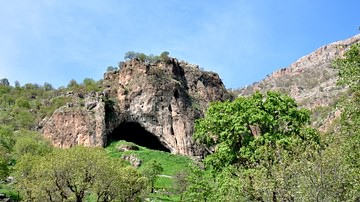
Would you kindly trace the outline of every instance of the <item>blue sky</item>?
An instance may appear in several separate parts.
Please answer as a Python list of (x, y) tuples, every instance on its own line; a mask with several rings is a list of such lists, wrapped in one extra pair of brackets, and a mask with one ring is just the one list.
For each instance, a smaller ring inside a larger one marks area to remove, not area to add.
[(206, 70), (218, 72), (227, 88), (238, 88), (262, 79), (273, 71), (287, 66), (299, 58), (326, 44), (347, 38), (360, 33), (358, 29), (360, 25), (360, 0), (315, 0), (286, 0), (264, 1), (230, 0), (226, 1), (204, 0), (154, 0), (150, 1), (130, 0), (101, 0), (96, 1), (68, 0), (0, 0), (0, 78), (8, 78), (12, 84), (17, 79), (21, 84), (49, 82), (56, 87), (67, 85), (72, 78), (80, 82), (85, 78), (101, 79), (108, 66), (116, 66), (123, 58), (126, 51), (143, 52), (147, 54), (158, 54), (166, 50), (170, 52), (170, 56), (198, 65)]

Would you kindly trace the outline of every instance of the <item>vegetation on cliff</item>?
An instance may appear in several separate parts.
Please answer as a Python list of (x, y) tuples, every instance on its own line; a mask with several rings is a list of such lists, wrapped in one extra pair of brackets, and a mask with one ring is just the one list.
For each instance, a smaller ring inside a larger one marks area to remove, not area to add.
[[(339, 71), (339, 85), (347, 86), (350, 90), (348, 96), (337, 106), (341, 111), (341, 118), (334, 130), (327, 133), (321, 133), (310, 126), (310, 111), (299, 107), (293, 98), (281, 93), (271, 91), (264, 93), (257, 92), (247, 97), (240, 97), (232, 101), (218, 102), (212, 103), (208, 108), (205, 116), (196, 121), (194, 139), (206, 148), (207, 153), (202, 162), (194, 163), (189, 159), (162, 152), (154, 152), (140, 147), (139, 151), (118, 152), (114, 150), (119, 143), (110, 144), (107, 149), (76, 147), (68, 149), (55, 149), (36, 131), (45, 117), (49, 117), (55, 109), (72, 101), (74, 93), (79, 100), (86, 93), (102, 90), (101, 82), (87, 79), (81, 84), (71, 80), (67, 88), (54, 89), (48, 82), (42, 86), (34, 84), (27, 84), (21, 87), (18, 82), (12, 87), (5, 78), (0, 81), (0, 192), (9, 194), (16, 200), (39, 201), (138, 201), (147, 199), (175, 201), (357, 201), (360, 197), (360, 166), (359, 162), (360, 122), (360, 44), (354, 44), (344, 56), (335, 60), (333, 64)], [(127, 153), (139, 155), (144, 164), (137, 169), (131, 166), (119, 157)], [(174, 162), (180, 166), (174, 169)]]
[(359, 44), (354, 44), (343, 58), (335, 60), (334, 64), (339, 70), (339, 84), (348, 86), (352, 92), (351, 96), (341, 101), (342, 117), (337, 129), (328, 134), (320, 134), (314, 129), (308, 127), (309, 116), (308, 112), (299, 110), (293, 100), (288, 97), (275, 93), (268, 93), (264, 95), (257, 93), (247, 98), (241, 97), (233, 102), (217, 103), (210, 106), (205, 117), (197, 122), (195, 137), (198, 141), (208, 144), (211, 154), (205, 157), (205, 170), (193, 169), (188, 178), (189, 184), (183, 194), (184, 199), (191, 201), (245, 201), (357, 201), (360, 196), (359, 183), (360, 179), (359, 152), (359, 123), (360, 119), (359, 100), (359, 85), (360, 63)]

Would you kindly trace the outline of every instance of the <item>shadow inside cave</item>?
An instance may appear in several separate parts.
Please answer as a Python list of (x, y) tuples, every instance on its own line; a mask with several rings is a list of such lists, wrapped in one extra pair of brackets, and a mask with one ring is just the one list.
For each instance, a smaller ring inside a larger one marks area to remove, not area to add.
[(128, 142), (132, 142), (140, 146), (142, 146), (150, 149), (162, 151), (166, 152), (170, 152), (170, 150), (163, 145), (155, 135), (149, 132), (142, 127), (139, 123), (135, 122), (123, 122), (111, 133), (108, 136), (108, 143), (119, 140), (124, 140)]

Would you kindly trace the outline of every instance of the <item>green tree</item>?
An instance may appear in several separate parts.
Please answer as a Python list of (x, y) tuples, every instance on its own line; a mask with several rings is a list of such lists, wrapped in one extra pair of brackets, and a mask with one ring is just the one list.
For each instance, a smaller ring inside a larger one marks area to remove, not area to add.
[(72, 78), (67, 86), (68, 88), (72, 90), (80, 88), (79, 87), (79, 85), (76, 80), (73, 79)]
[(58, 149), (47, 155), (40, 157), (27, 154), (21, 157), (15, 167), (17, 183), (17, 187), (23, 195), (24, 200), (37, 201), (84, 201), (86, 196), (90, 194), (100, 201), (134, 201), (138, 200), (142, 192), (144, 182), (138, 172), (132, 168), (128, 167), (119, 159), (109, 158), (103, 149), (97, 148), (74, 147), (74, 148), (62, 150)]
[(147, 178), (150, 185), (151, 191), (152, 194), (154, 192), (154, 188), (155, 182), (157, 178), (157, 176), (163, 172), (163, 168), (161, 164), (155, 160), (151, 160), (145, 164), (142, 169), (142, 174)]
[(138, 57), (138, 53), (137, 53), (133, 51), (129, 51), (125, 53), (124, 59), (126, 60), (130, 60), (134, 59)]
[(97, 84), (95, 80), (90, 78), (85, 78), (83, 81), (83, 82), (86, 92), (97, 91), (98, 89), (98, 88)]
[(171, 54), (167, 51), (165, 51), (161, 53), (160, 56), (160, 60), (164, 61), (168, 61), (169, 59), (169, 54)]
[(15, 143), (13, 147), (12, 155), (15, 159), (19, 159), (22, 156), (28, 154), (42, 156), (51, 152), (53, 148), (52, 147), (48, 141), (44, 139), (44, 137), (40, 134), (36, 132), (22, 129), (22, 130), (16, 132), (14, 136), (15, 136)]
[(9, 174), (9, 169), (8, 165), (9, 167), (8, 157), (7, 157), (8, 155), (4, 148), (2, 147), (0, 147), (0, 181), (4, 180)]
[(355, 43), (357, 44), (352, 45), (348, 51), (345, 54), (343, 58), (339, 58), (334, 61), (333, 66), (338, 69), (339, 78), (338, 80), (338, 84), (341, 85), (347, 86), (354, 91), (360, 91), (360, 84), (359, 80), (360, 74), (360, 43)]
[(10, 84), (7, 78), (2, 78), (4, 79), (0, 79), (0, 85), (9, 86)]
[(206, 157), (205, 164), (219, 170), (229, 165), (237, 164), (249, 167), (258, 163), (266, 157), (271, 164), (275, 160), (273, 156), (265, 156), (262, 154), (268, 154), (268, 150), (276, 149), (276, 147), (282, 147), (286, 148), (291, 146), (299, 140), (304, 140), (311, 137), (302, 136), (301, 130), (309, 123), (310, 117), (308, 111), (304, 109), (299, 109), (295, 101), (288, 96), (280, 94), (276, 92), (268, 92), (265, 96), (258, 92), (249, 97), (240, 97), (232, 102), (229, 101), (212, 103), (209, 107), (206, 113), (205, 118), (197, 120), (195, 127), (195, 132), (194, 136), (195, 140), (206, 145), (209, 149), (214, 147), (214, 151)]
[(10, 127), (6, 126), (0, 126), (0, 181), (5, 179), (9, 174), (10, 169), (9, 171), (10, 160), (11, 162), (10, 154), (12, 150), (15, 143), (15, 141), (13, 137), (13, 133)]
[[(294, 201), (299, 183), (293, 179), (305, 177), (293, 171), (293, 163), (298, 161), (297, 157), (306, 151), (310, 150), (315, 152), (321, 149), (320, 135), (314, 129), (308, 128), (310, 118), (308, 110), (300, 109), (292, 98), (286, 95), (271, 91), (264, 95), (258, 92), (248, 97), (240, 97), (231, 102), (217, 102), (210, 105), (204, 117), (196, 122), (194, 138), (200, 143), (204, 143), (210, 154), (205, 157), (206, 172), (212, 173), (212, 181), (208, 180), (204, 184), (210, 184), (215, 192), (211, 192), (205, 198), (210, 201), (215, 199), (226, 201), (230, 200), (243, 201)], [(195, 196), (199, 194), (187, 189), (186, 193), (191, 193)], [(189, 188), (197, 186), (199, 182), (194, 182)]]
[(14, 85), (16, 88), (20, 88), (20, 86), (21, 86), (19, 81), (16, 80), (14, 83)]
[(145, 54), (143, 53), (138, 53), (137, 58), (142, 62), (146, 62), (148, 58), (149, 57)]
[(30, 129), (35, 129), (35, 125), (34, 121), (35, 117), (34, 116), (30, 111), (26, 110), (19, 110), (18, 112), (14, 113), (14, 117), (12, 122), (14, 129), (18, 130), (19, 129), (27, 129), (32, 130)]
[(214, 193), (216, 191), (214, 188), (215, 181), (213, 175), (209, 172), (203, 170), (196, 166), (193, 166), (190, 171), (191, 171), (187, 177), (186, 180), (187, 184), (186, 189), (181, 195), (182, 200), (185, 201), (211, 201), (211, 197)]
[(347, 86), (351, 92), (350, 96), (345, 99), (342, 103), (343, 112), (342, 110), (339, 139), (343, 140), (340, 145), (341, 147), (341, 155), (346, 161), (347, 170), (350, 174), (349, 183), (353, 186), (347, 190), (352, 190), (348, 197), (357, 201), (360, 197), (360, 163), (358, 159), (360, 158), (360, 152), (358, 148), (360, 147), (360, 76), (360, 42), (352, 45), (342, 58), (336, 59), (333, 64), (338, 70), (339, 74), (338, 84), (340, 85)]
[(43, 87), (45, 91), (49, 91), (54, 90), (53, 86), (51, 86), (53, 85), (47, 82), (45, 82), (43, 86)]
[(112, 71), (116, 71), (119, 69), (117, 67), (109, 66), (108, 66), (106, 71), (108, 72)]
[(327, 147), (323, 149), (309, 148), (300, 153), (296, 156), (287, 170), (289, 172), (288, 176), (291, 176), (287, 182), (287, 186), (292, 187), (291, 190), (292, 196), (300, 201), (347, 201), (352, 198), (351, 194), (352, 190), (351, 180), (353, 177), (343, 157), (338, 137), (333, 136), (331, 141), (327, 141)]
[[(182, 193), (186, 191), (187, 187), (189, 184), (187, 179), (189, 175), (189, 172), (185, 170), (180, 170), (182, 171), (179, 171), (175, 174), (173, 182), (174, 191), (178, 194), (181, 194), (181, 197), (182, 197)], [(181, 198), (180, 199), (182, 202), (182, 198)]]
[(29, 100), (23, 97), (18, 98), (15, 102), (15, 106), (21, 108), (29, 109), (31, 108)]

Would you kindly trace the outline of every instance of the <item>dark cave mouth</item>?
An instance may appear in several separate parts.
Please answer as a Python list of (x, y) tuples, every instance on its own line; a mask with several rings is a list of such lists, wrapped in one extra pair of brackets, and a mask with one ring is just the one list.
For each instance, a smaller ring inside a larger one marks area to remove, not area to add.
[(115, 141), (121, 140), (125, 140), (125, 141), (134, 143), (140, 146), (142, 146), (153, 150), (157, 150), (167, 152), (171, 153), (170, 152), (170, 150), (161, 143), (157, 137), (153, 134), (144, 129), (139, 123), (135, 122), (123, 122), (111, 133), (108, 136), (108, 143)]

